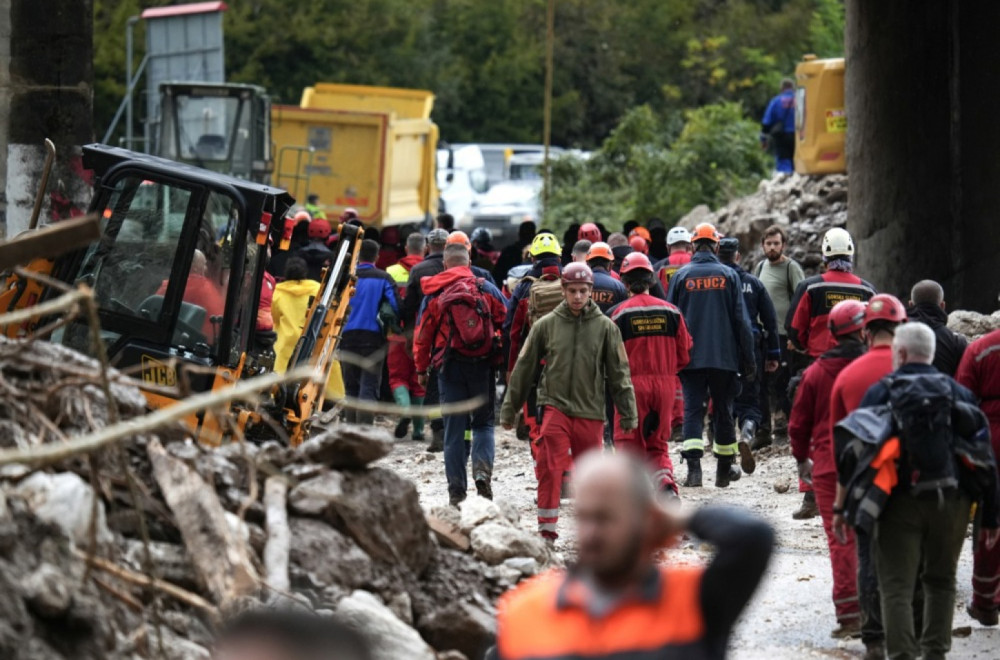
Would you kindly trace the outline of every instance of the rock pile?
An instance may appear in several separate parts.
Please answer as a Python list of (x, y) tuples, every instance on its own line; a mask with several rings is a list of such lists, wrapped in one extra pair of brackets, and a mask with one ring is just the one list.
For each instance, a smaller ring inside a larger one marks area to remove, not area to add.
[[(525, 576), (533, 575), (551, 560), (546, 545), (517, 527), (517, 511), (475, 497), (461, 509), (422, 510), (415, 486), (392, 471), (371, 464), (391, 452), (393, 439), (378, 429), (336, 425), (293, 450), (278, 443), (228, 445), (214, 449), (198, 446), (177, 427), (131, 438), (121, 447), (67, 459), (42, 471), (0, 460), (0, 658), (18, 660), (167, 658), (171, 660), (208, 660), (213, 627), (226, 616), (252, 606), (303, 607), (341, 619), (371, 640), (377, 660), (405, 658), (479, 658), (493, 640), (496, 597)], [(14, 451), (39, 443), (39, 429), (48, 429), (48, 441), (76, 436), (104, 426), (108, 419), (101, 389), (79, 374), (96, 374), (97, 364), (56, 345), (0, 343), (0, 384), (16, 392), (41, 392), (73, 387), (81, 417), (69, 421), (63, 413), (69, 404), (53, 393), (51, 411), (40, 411), (30, 397), (0, 405), (0, 446)], [(144, 413), (140, 392), (115, 373), (113, 394), (122, 418)], [(72, 364), (76, 381), (44, 365)], [(26, 426), (19, 421), (26, 414), (45, 416)]]
[(816, 177), (793, 174), (777, 174), (771, 179), (761, 181), (756, 193), (734, 200), (714, 213), (706, 206), (698, 206), (677, 223), (690, 229), (702, 222), (712, 222), (723, 235), (740, 237), (744, 266), (750, 266), (763, 258), (760, 242), (765, 229), (773, 224), (781, 225), (789, 235), (787, 254), (801, 263), (807, 275), (815, 274), (822, 260), (820, 249), (822, 237), (829, 228), (847, 226), (847, 175), (831, 175)]
[(949, 314), (948, 323), (949, 329), (963, 335), (971, 341), (975, 340), (995, 330), (1000, 328), (1000, 311), (996, 311), (991, 314), (986, 315), (971, 311), (957, 310)]

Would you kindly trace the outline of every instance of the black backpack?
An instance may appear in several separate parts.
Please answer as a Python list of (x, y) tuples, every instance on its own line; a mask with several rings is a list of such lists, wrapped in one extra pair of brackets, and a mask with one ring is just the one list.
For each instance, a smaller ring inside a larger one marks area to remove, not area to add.
[[(959, 485), (959, 469), (956, 456), (956, 432), (952, 424), (955, 400), (952, 379), (942, 374), (889, 375), (883, 382), (889, 392), (889, 406), (900, 441), (903, 467), (909, 470), (911, 493), (918, 494), (956, 489)], [(907, 474), (904, 468), (901, 477)]]

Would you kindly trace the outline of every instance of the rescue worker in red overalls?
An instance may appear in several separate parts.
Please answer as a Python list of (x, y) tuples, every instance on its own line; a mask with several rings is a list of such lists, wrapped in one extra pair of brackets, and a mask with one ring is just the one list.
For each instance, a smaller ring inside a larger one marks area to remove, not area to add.
[(837, 304), (828, 316), (829, 330), (838, 343), (807, 368), (797, 389), (788, 427), (792, 453), (797, 462), (800, 479), (812, 486), (826, 535), (833, 572), (833, 600), (839, 627), (831, 633), (834, 638), (842, 639), (861, 635), (861, 618), (857, 585), (857, 559), (854, 536), (849, 534), (846, 543), (840, 543), (833, 532), (832, 524), (837, 482), (837, 468), (833, 449), (831, 416), (831, 395), (837, 375), (854, 360), (864, 354), (866, 349), (862, 336), (865, 314), (865, 303), (848, 299)]
[(605, 414), (604, 397), (606, 384), (610, 388), (620, 416), (619, 425), (625, 431), (636, 429), (637, 421), (634, 392), (630, 377), (628, 358), (618, 328), (591, 299), (593, 277), (591, 269), (585, 264), (574, 262), (566, 266), (561, 273), (562, 302), (551, 312), (543, 316), (532, 326), (511, 374), (500, 416), (501, 425), (509, 431), (513, 428), (516, 411), (527, 402), (530, 392), (535, 385), (538, 366), (544, 362), (537, 384), (537, 404), (540, 427), (536, 451), (537, 498), (539, 531), (546, 540), (554, 541), (557, 537), (557, 525), (563, 476), (583, 453), (601, 449)]
[[(686, 228), (678, 226), (671, 229), (667, 234), (666, 242), (669, 250), (669, 257), (654, 264), (654, 271), (664, 291), (668, 290), (670, 277), (683, 266), (690, 263), (693, 250), (691, 233)], [(673, 425), (671, 440), (678, 443), (684, 439), (682, 434), (684, 409), (683, 391), (679, 377), (675, 381), (675, 399), (672, 414)]]
[[(996, 330), (973, 342), (965, 351), (956, 373), (956, 380), (971, 391), (980, 401), (979, 406), (989, 419), (993, 451), (996, 456), (1000, 456), (1000, 330)], [(1000, 544), (989, 546), (981, 539), (975, 536), (973, 575), (973, 598), (967, 609), (970, 616), (985, 626), (996, 626), (998, 622), (998, 609), (1000, 605)]]
[(691, 339), (682, 315), (677, 307), (648, 294), (654, 275), (653, 267), (646, 255), (634, 252), (624, 258), (621, 270), (622, 281), (628, 286), (631, 297), (609, 310), (608, 314), (621, 333), (628, 356), (639, 422), (638, 428), (626, 432), (618, 423), (621, 415), (616, 415), (614, 442), (617, 448), (633, 452), (646, 460), (654, 474), (656, 484), (660, 490), (677, 495), (678, 491), (668, 448), (678, 371), (688, 365)]

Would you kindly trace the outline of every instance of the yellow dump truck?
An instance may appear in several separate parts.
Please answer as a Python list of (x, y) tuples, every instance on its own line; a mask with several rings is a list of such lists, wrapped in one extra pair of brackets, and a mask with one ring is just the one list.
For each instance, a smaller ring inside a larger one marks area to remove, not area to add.
[(845, 156), (847, 121), (844, 84), (845, 62), (844, 58), (828, 59), (818, 59), (813, 55), (806, 55), (796, 68), (796, 143), (794, 161), (795, 171), (801, 174), (817, 175), (846, 172), (846, 160)]
[(304, 90), (299, 106), (273, 105), (271, 111), (274, 167), (273, 184), (286, 189), (300, 202), (305, 202), (308, 195), (315, 194), (319, 198), (317, 204), (330, 216), (339, 215), (345, 208), (354, 208), (365, 223), (377, 226), (397, 225), (422, 222), (436, 212), (438, 201), (435, 173), (438, 129), (430, 118), (434, 97), (430, 91), (320, 83)]

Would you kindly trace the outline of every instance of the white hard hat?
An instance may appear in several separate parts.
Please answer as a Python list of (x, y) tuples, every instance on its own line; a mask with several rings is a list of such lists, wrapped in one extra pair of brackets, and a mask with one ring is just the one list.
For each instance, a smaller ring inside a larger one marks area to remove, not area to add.
[(669, 230), (666, 241), (668, 246), (669, 246), (679, 243), (691, 243), (691, 233), (683, 227), (678, 226)]
[(822, 240), (822, 253), (824, 258), (828, 258), (834, 256), (846, 256), (853, 257), (855, 250), (854, 243), (849, 233), (843, 228), (836, 227), (827, 231)]

